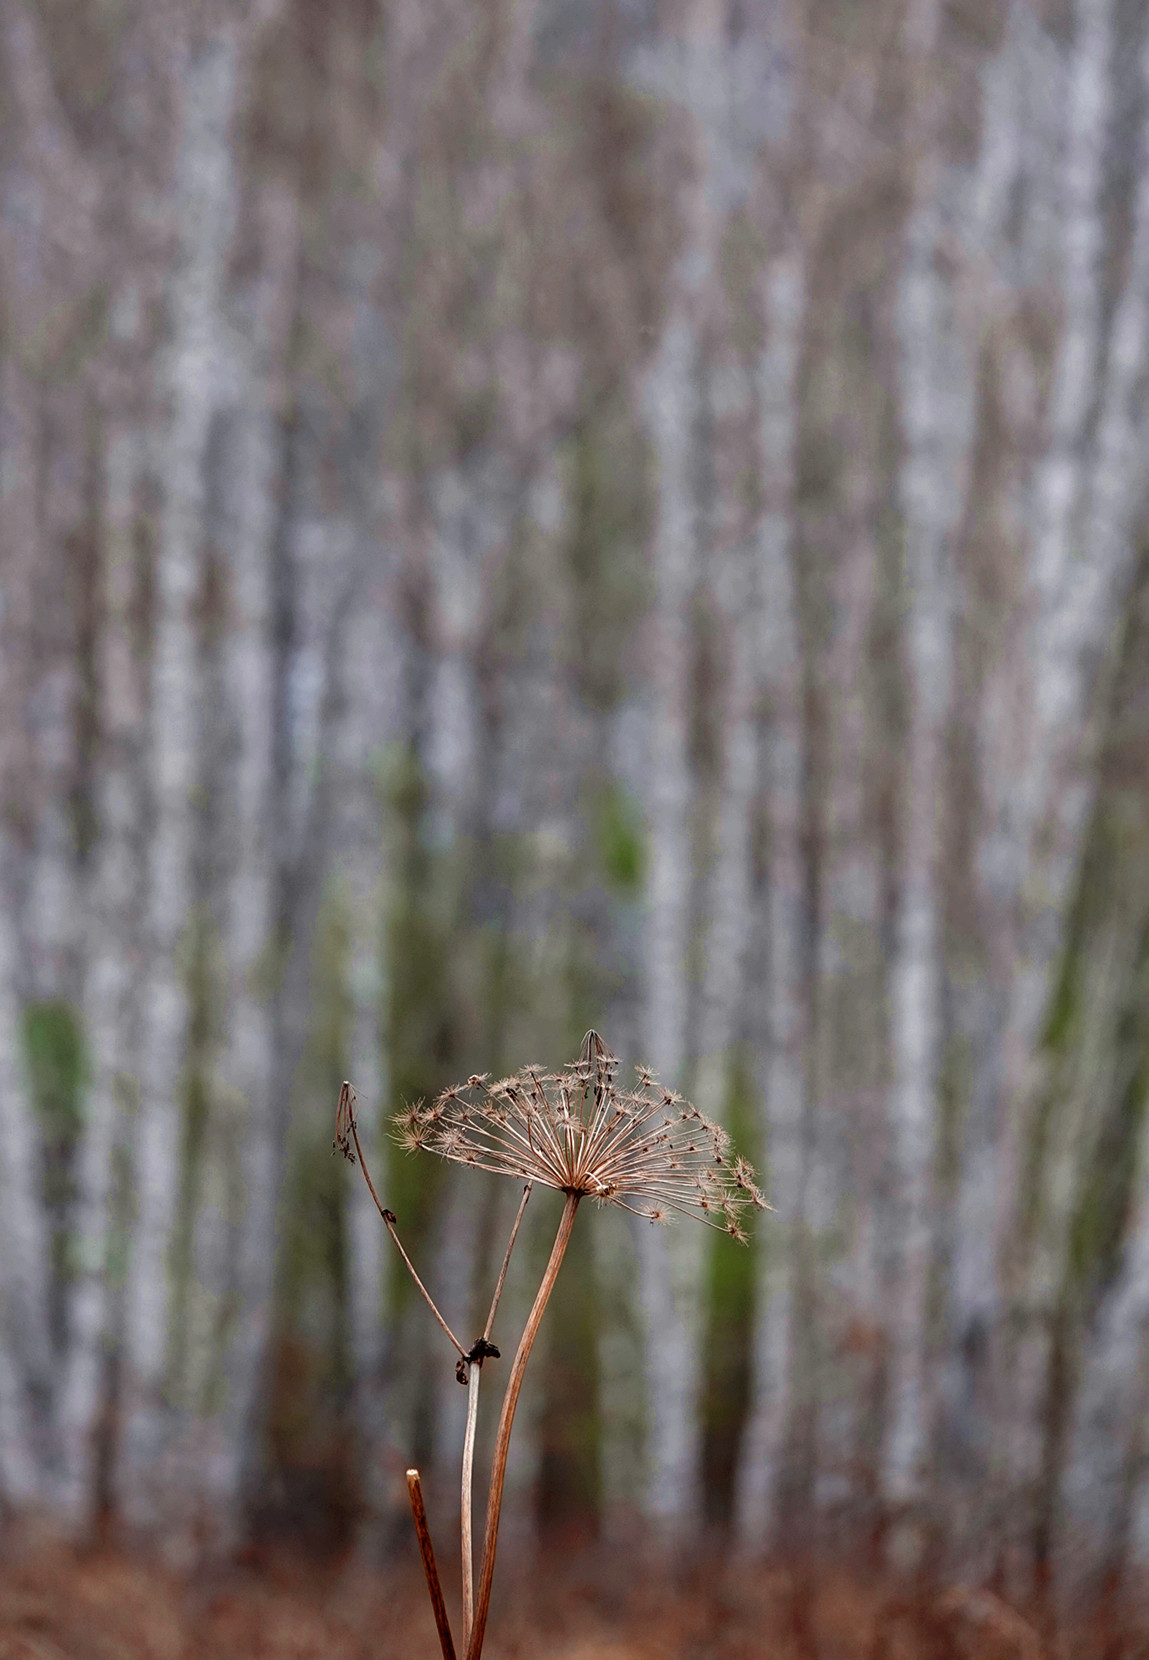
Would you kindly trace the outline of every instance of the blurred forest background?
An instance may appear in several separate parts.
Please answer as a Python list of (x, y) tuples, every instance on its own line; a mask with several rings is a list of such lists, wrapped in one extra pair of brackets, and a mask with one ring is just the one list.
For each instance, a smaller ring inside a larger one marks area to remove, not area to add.
[[(505, 1514), (522, 1553), (557, 1539), (722, 1540), (745, 1556), (848, 1551), (1029, 1597), (1135, 1584), (1149, 1562), (1149, 499), (1149, 9), (1129, 0), (0, 0), (0, 1486), (7, 1515), (163, 1547), (181, 1565), (275, 1535), (382, 1556), (406, 1527), (404, 1466), (419, 1462), (441, 1516), (452, 1502), (465, 1401), (444, 1344), (399, 1269), (361, 1180), (329, 1152), (339, 1081), (355, 1081), (378, 1184), (453, 1325), (477, 1333), (518, 1189), (399, 1153), (387, 1115), (473, 1072), (571, 1059), (588, 1024), (727, 1123), (773, 1200), (748, 1249), (589, 1210), (580, 1220), (520, 1415)], [(535, 1199), (495, 1336), (510, 1352), (555, 1218), (547, 1195)]]

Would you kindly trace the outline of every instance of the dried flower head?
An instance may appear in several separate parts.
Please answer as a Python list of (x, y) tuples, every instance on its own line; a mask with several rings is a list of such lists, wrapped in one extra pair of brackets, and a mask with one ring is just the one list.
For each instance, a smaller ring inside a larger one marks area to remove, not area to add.
[(652, 1221), (667, 1221), (671, 1212), (690, 1215), (744, 1242), (743, 1215), (748, 1207), (767, 1208), (748, 1161), (732, 1153), (728, 1134), (693, 1105), (661, 1085), (647, 1067), (636, 1068), (637, 1088), (625, 1091), (617, 1086), (618, 1061), (593, 1031), (584, 1043), (580, 1060), (553, 1074), (533, 1065), (495, 1083), (478, 1075), (442, 1093), (432, 1105), (414, 1104), (397, 1115), (398, 1139), (408, 1150), (425, 1149), (453, 1161), (612, 1204)]

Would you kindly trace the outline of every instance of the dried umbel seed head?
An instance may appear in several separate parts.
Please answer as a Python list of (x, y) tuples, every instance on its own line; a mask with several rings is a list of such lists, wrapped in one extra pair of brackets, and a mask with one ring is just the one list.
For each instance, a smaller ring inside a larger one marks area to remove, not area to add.
[(745, 1242), (743, 1218), (748, 1208), (767, 1208), (748, 1161), (732, 1152), (728, 1134), (697, 1108), (660, 1084), (648, 1068), (636, 1068), (637, 1087), (626, 1091), (617, 1086), (618, 1061), (592, 1031), (577, 1061), (555, 1074), (532, 1065), (493, 1083), (484, 1074), (443, 1092), (430, 1107), (418, 1102), (396, 1118), (398, 1139), (408, 1150), (425, 1149), (453, 1161), (612, 1204), (652, 1221), (667, 1221), (672, 1213), (686, 1214)]

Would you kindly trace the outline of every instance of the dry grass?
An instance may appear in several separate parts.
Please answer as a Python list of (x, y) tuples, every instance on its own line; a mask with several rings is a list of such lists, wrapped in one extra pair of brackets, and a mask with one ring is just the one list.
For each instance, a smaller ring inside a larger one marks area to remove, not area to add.
[[(1146, 1625), (1044, 1643), (1035, 1626), (988, 1595), (956, 1589), (912, 1600), (866, 1576), (829, 1572), (815, 1578), (780, 1568), (736, 1575), (715, 1562), (688, 1583), (650, 1576), (636, 1582), (609, 1553), (565, 1551), (546, 1558), (505, 1585), (492, 1621), (489, 1660), (786, 1660), (1055, 1660), (1130, 1660), (1149, 1651)], [(186, 1578), (114, 1553), (78, 1554), (65, 1548), (9, 1543), (0, 1562), (0, 1660), (434, 1660), (439, 1648), (414, 1560), (383, 1574), (351, 1562), (324, 1565), (288, 1553), (255, 1565)]]

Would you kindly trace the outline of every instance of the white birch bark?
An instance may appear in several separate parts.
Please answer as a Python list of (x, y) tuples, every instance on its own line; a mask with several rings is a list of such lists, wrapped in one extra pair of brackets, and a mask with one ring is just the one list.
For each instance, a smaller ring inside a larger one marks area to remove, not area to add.
[[(948, 1286), (949, 1344), (943, 1380), (950, 1431), (976, 1464), (985, 1449), (989, 1426), (982, 1409), (986, 1381), (982, 1359), (999, 1310), (995, 1241), (996, 1171), (1001, 1131), (999, 1111), (1001, 1008), (1006, 992), (1012, 952), (1011, 908), (1015, 872), (1011, 827), (1018, 762), (1016, 709), (1023, 700), (1030, 659), (1015, 628), (1004, 629), (1004, 644), (986, 672), (976, 719), (979, 796), (973, 871), (983, 918), (984, 964), (976, 984), (961, 989), (956, 1023), (969, 1057), (953, 1223), (953, 1243)], [(1002, 48), (983, 78), (983, 140), (973, 183), (973, 248), (991, 282), (987, 298), (996, 310), (1010, 307), (1023, 284), (1050, 280), (1049, 190), (1057, 144), (1048, 129), (1065, 103), (1061, 55), (1026, 4), (1012, 6)], [(1037, 439), (1039, 393), (1035, 376), (1022, 378), (1031, 361), (1016, 342), (1012, 347), (1017, 370), (1012, 397), (1007, 397), (1008, 362), (1003, 364), (1001, 421), (1006, 422), (1013, 448), (994, 508), (1003, 551), (1025, 545), (1029, 459)], [(1011, 235), (1011, 204), (1020, 197), (1027, 203), (1023, 223)], [(982, 1530), (977, 1497), (971, 1493), (973, 1527)], [(975, 604), (967, 589), (960, 603)], [(1039, 154), (1030, 154), (1036, 132)]]
[(78, 1155), (74, 1278), (70, 1290), (67, 1316), (68, 1346), (61, 1375), (59, 1420), (62, 1444), (60, 1507), (69, 1525), (81, 1530), (90, 1518), (94, 1496), (97, 1421), (103, 1406), (102, 1372), (109, 1320), (108, 1244), (112, 1220), (112, 1157), (123, 1106), (122, 1093), (137, 1070), (133, 1011), (139, 997), (137, 914), (140, 898), (140, 746), (143, 711), (142, 685), (132, 614), (138, 600), (134, 540), (137, 489), (142, 466), (140, 435), (122, 426), (107, 431), (104, 459), (102, 614), (98, 662), (101, 745), (96, 807), (99, 833), (87, 920), (88, 949), (83, 1004), (86, 1031), (91, 1035), (92, 1076), (87, 1096), (84, 1133)]
[(163, 1457), (166, 1435), (165, 1364), (168, 1339), (168, 1248), (174, 1218), (181, 1117), (181, 1081), (188, 1010), (177, 957), (191, 902), (192, 805), (197, 749), (196, 712), (197, 641), (192, 609), (200, 583), (205, 454), (217, 395), (216, 327), (236, 204), (229, 134), (236, 95), (237, 42), (221, 33), (189, 58), (184, 74), (185, 102), (175, 191), (181, 265), (171, 290), (172, 344), (167, 370), (172, 414), (161, 463), (164, 492), (157, 563), (149, 742), (154, 821), (150, 844), (146, 930), (149, 970), (142, 1012), (140, 1113), (135, 1162), (138, 1213), (128, 1278), (125, 1339), (126, 1398), (118, 1488), (125, 1515), (136, 1526), (156, 1522), (165, 1508)]
[(449, 846), (468, 826), (476, 805), (481, 738), (481, 710), (476, 665), (492, 561), (504, 550), (510, 522), (509, 485), (500, 459), (489, 456), (468, 470), (457, 468), (439, 475), (431, 487), (431, 520), (428, 560), (433, 587), (434, 656), (429, 691), (427, 764), (434, 791), (433, 811), (436, 837), (441, 846)]
[(1084, 1365), (1074, 1406), (1066, 1458), (1059, 1485), (1060, 1516), (1053, 1558), (1054, 1582), (1067, 1607), (1085, 1586), (1096, 1591), (1105, 1573), (1127, 1569), (1142, 1570), (1149, 1559), (1149, 1519), (1143, 1461), (1149, 1404), (1149, 1196), (1143, 1175), (1119, 1274), (1085, 1336)]
[(219, 1297), (228, 1297), (235, 1312), (220, 1355), (210, 1359), (221, 1367), (224, 1405), (213, 1464), (199, 1473), (224, 1532), (234, 1529), (251, 1447), (256, 1390), (270, 1325), (275, 1258), (280, 1119), (273, 1093), (275, 1062), (272, 979), (277, 900), (273, 824), (277, 672), (275, 630), (274, 558), (280, 459), (279, 425), (286, 393), (281, 369), (296, 312), (300, 239), (299, 206), (289, 187), (267, 187), (256, 201), (261, 220), (261, 272), (253, 297), (251, 342), (237, 369), (241, 378), (234, 463), (234, 513), (225, 563), (229, 580), (227, 631), (222, 654), (223, 685), (235, 754), (229, 785), (227, 881), (223, 904), (224, 970), (228, 978), (227, 1033), (217, 1072), (225, 1103), (232, 1105), (233, 1146), (243, 1198), (242, 1214), (225, 1226), (208, 1212), (213, 1255), (226, 1254), (207, 1277)]
[[(1095, 457), (1082, 530), (1083, 539), (1096, 561), (1090, 639), (1107, 639), (1127, 586), (1125, 574), (1133, 558), (1134, 514), (1140, 498), (1135, 457), (1143, 452), (1147, 434), (1143, 405), (1149, 370), (1149, 120), (1143, 119), (1134, 209), (1134, 231), (1126, 284), (1114, 317), (1107, 356)], [(1149, 1218), (1143, 1194), (1119, 1279), (1102, 1312), (1096, 1338), (1086, 1337), (1086, 1364), (1070, 1435), (1061, 1495), (1066, 1514), (1061, 1550), (1072, 1553), (1078, 1532), (1100, 1533), (1112, 1549), (1119, 1548), (1117, 1507), (1122, 1497), (1114, 1466), (1117, 1461), (1124, 1480), (1134, 1471), (1134, 1437), (1144, 1435), (1145, 1425), (1133, 1416), (1132, 1403), (1145, 1410), (1146, 1265)], [(1096, 1087), (1088, 1074), (1077, 1088), (1077, 1113), (1055, 1148), (1049, 1199), (1062, 1223), (1055, 1253), (1038, 1262), (1037, 1296), (1048, 1298), (1064, 1276), (1069, 1178), (1079, 1164), (1083, 1129), (1088, 1130)], [(1149, 1535), (1139, 1523), (1128, 1542), (1139, 1564), (1149, 1559)], [(1149, 94), (1149, 45), (1140, 59), (1143, 84)], [(1136, 1485), (1143, 1488), (1144, 1475), (1137, 1470)]]
[(47, 1474), (44, 1411), (51, 1376), (48, 1319), (48, 1233), (41, 1198), (40, 1148), (23, 1056), (19, 921), (26, 878), (26, 853), (13, 824), (15, 810), (31, 796), (32, 774), (28, 737), (34, 575), (39, 527), (35, 507), (37, 460), (31, 386), (11, 358), (3, 365), (3, 402), (0, 416), (0, 533), (3, 537), (4, 608), (0, 663), (6, 712), (2, 773), (4, 815), (0, 833), (0, 1151), (5, 1200), (0, 1220), (3, 1341), (7, 1348), (14, 1395), (10, 1403), (13, 1437), (8, 1469), (15, 1499), (36, 1498)]
[[(762, 680), (761, 647), (763, 627), (758, 546), (743, 534), (736, 508), (715, 557), (714, 593), (724, 635), (724, 662), (727, 681), (720, 720), (722, 752), (720, 760), (713, 861), (704, 902), (705, 922), (697, 1029), (695, 1100), (710, 1115), (721, 1111), (727, 1081), (731, 1046), (736, 1034), (745, 956), (749, 940), (750, 914), (752, 805), (758, 778), (758, 706)], [(755, 389), (739, 366), (711, 374), (710, 401), (716, 423), (724, 415), (738, 420), (752, 413)], [(721, 429), (715, 439), (721, 448)]]
[[(904, 524), (907, 597), (907, 699), (910, 715), (906, 779), (907, 807), (892, 982), (893, 1112), (898, 1168), (899, 1276), (892, 1322), (890, 1430), (882, 1461), (886, 1497), (896, 1504), (920, 1498), (932, 1428), (926, 1360), (926, 1300), (931, 1238), (931, 1181), (938, 1123), (938, 1083), (942, 1058), (941, 999), (942, 988), (940, 846), (945, 734), (951, 699), (953, 640), (951, 542), (960, 522), (967, 486), (974, 378), (955, 314), (955, 296), (939, 273), (938, 258), (957, 180), (936, 152), (937, 139), (927, 115), (914, 124), (926, 149), (910, 213), (906, 262), (899, 299), (905, 455), (899, 485)], [(920, 35), (911, 45), (923, 76), (931, 74), (938, 24), (937, 7), (925, 7), (917, 19)]]
[(881, 845), (868, 812), (866, 777), (873, 751), (869, 699), (872, 620), (879, 575), (863, 430), (847, 436), (859, 458), (845, 463), (837, 493), (844, 506), (833, 518), (829, 546), (821, 546), (816, 523), (807, 528), (802, 554), (824, 567), (817, 577), (825, 623), (820, 631), (818, 672), (822, 727), (817, 782), (821, 824), (817, 843), (818, 915), (812, 1043), (815, 1053), (803, 1221), (818, 1250), (816, 1436), (813, 1508), (820, 1521), (839, 1516), (875, 1487), (876, 1400), (879, 1384), (887, 1229), (881, 1212), (892, 1154), (888, 1106), (888, 983), (883, 970), (884, 874)]
[(792, 550), (797, 383), (806, 301), (804, 269), (797, 250), (774, 260), (763, 277), (766, 339), (757, 377), (764, 509), (757, 535), (763, 589), (761, 649), (767, 693), (770, 922), (768, 951), (769, 1049), (765, 1065), (766, 1193), (775, 1210), (758, 1233), (758, 1308), (754, 1343), (751, 1407), (739, 1465), (736, 1520), (739, 1539), (746, 1548), (760, 1547), (778, 1531), (785, 1466), (785, 1447), (795, 1383), (792, 1364), (793, 1264), (802, 1200), (804, 1069), (809, 1036), (806, 985), (809, 926), (801, 829), (805, 765), (801, 638)]
[[(669, 324), (648, 389), (650, 419), (658, 470), (658, 503), (653, 560), (656, 589), (651, 634), (652, 716), (648, 790), (650, 854), (646, 920), (644, 1041), (647, 1061), (670, 1088), (681, 1082), (686, 1058), (689, 1009), (688, 960), (692, 890), (690, 832), (691, 783), (688, 750), (690, 678), (690, 606), (697, 560), (693, 481), (698, 394), (695, 333), (681, 309)], [(693, 1374), (684, 1359), (696, 1337), (689, 1324), (692, 1312), (676, 1274), (674, 1233), (646, 1228), (641, 1232), (648, 1416), (646, 1512), (660, 1526), (672, 1532), (693, 1514), (697, 1501), (697, 1450), (693, 1406)]]
[[(343, 878), (349, 889), (352, 912), (349, 972), (352, 1019), (347, 1066), (361, 1098), (360, 1134), (376, 1183), (385, 1182), (390, 1153), (384, 1118), (389, 1106), (387, 1057), (382, 1038), (386, 993), (384, 945), (385, 879), (381, 864), (382, 832), (376, 782), (370, 766), (387, 729), (379, 727), (371, 734), (365, 750), (358, 755), (361, 822), (357, 831), (355, 852), (343, 864)], [(387, 1241), (376, 1209), (364, 1182), (356, 1182), (350, 1197), (348, 1224), (350, 1263), (350, 1311), (351, 1345), (355, 1368), (355, 1417), (365, 1462), (368, 1503), (378, 1512), (384, 1498), (381, 1479), (374, 1460), (384, 1434), (386, 1405), (382, 1375), (387, 1314)], [(371, 650), (367, 672), (379, 675), (387, 655)], [(386, 637), (386, 629), (372, 629), (371, 638)]]
[[(76, 908), (68, 905), (72, 870), (66, 818), (45, 785), (59, 784), (72, 761), (67, 668), (58, 659), (53, 666), (55, 712), (47, 745), (33, 728), (32, 689), (44, 666), (33, 661), (36, 588), (47, 567), (44, 515), (52, 512), (43, 430), (44, 390), (36, 378), (37, 354), (46, 351), (51, 318), (67, 314), (70, 295), (61, 290), (60, 272), (91, 268), (97, 180), (66, 128), (34, 13), (15, 0), (0, 8), (0, 25), (11, 119), (0, 206), (10, 338), (3, 374), (0, 434), (0, 529), (5, 584), (1, 665), (7, 716), (1, 779), (7, 809), (16, 804), (35, 821), (36, 856), (29, 862), (9, 822), (0, 831), (0, 879), (4, 886), (0, 940), (0, 1139), (5, 1198), (3, 1268), (0, 1272), (3, 1320), (11, 1345), (6, 1406), (12, 1438), (6, 1461), (15, 1496), (47, 1498), (51, 1456), (48, 1220), (43, 1211), (39, 1145), (21, 1053), (21, 995), (49, 982), (54, 991)], [(47, 968), (36, 936), (41, 922), (50, 945)]]
[[(1036, 534), (1032, 562), (1032, 703), (1016, 830), (1018, 881), (1017, 963), (1003, 1046), (1004, 1085), (1010, 1114), (998, 1174), (998, 1249), (1006, 1249), (1014, 1224), (1010, 1211), (1033, 1099), (1033, 1051), (1065, 929), (1070, 893), (1094, 790), (1098, 665), (1105, 680), (1117, 606), (1126, 586), (1132, 551), (1132, 462), (1142, 430), (1138, 404), (1146, 344), (1146, 192), (1138, 182), (1128, 276), (1105, 350), (1095, 437), (1089, 442), (1101, 344), (1107, 83), (1114, 42), (1111, 9), (1097, 0), (1079, 9), (1070, 82), (1069, 135), (1064, 212), (1066, 320), (1054, 385), (1049, 450), (1035, 481)], [(1042, 1454), (1040, 1399), (1045, 1387), (1048, 1347), (1047, 1315), (1058, 1276), (1058, 1229), (1025, 1258), (1007, 1288), (1020, 1337), (997, 1354), (999, 1477), (1017, 1499), (1016, 1517), (1024, 1518)]]
[[(744, 522), (745, 513), (737, 492), (738, 478), (721, 474), (723, 452), (738, 455), (738, 429), (754, 420), (754, 386), (741, 364), (713, 367), (707, 380), (715, 464), (719, 472), (714, 518), (713, 591), (726, 679), (717, 720), (720, 748), (716, 798), (712, 806), (713, 836), (711, 866), (702, 901), (701, 975), (693, 1050), (695, 1059), (691, 1096), (707, 1115), (720, 1120), (725, 1109), (734, 1041), (739, 1033), (746, 959), (753, 913), (751, 894), (752, 815), (759, 778), (759, 713), (762, 623), (758, 549)], [(682, 1390), (689, 1416), (685, 1434), (693, 1507), (684, 1509), (682, 1525), (696, 1531), (703, 1523), (700, 1485), (706, 1269), (711, 1241), (700, 1228), (675, 1241), (676, 1302)]]
[(36, 1197), (40, 1187), (36, 1139), (21, 1051), (19, 1006), (13, 993), (18, 970), (14, 934), (6, 915), (0, 923), (0, 1137), (3, 1141), (2, 1173), (5, 1186), (3, 1229), (4, 1250), (3, 1357), (0, 1379), (7, 1430), (4, 1476), (7, 1496), (15, 1503), (35, 1502), (43, 1498), (46, 1474), (43, 1429), (36, 1403), (45, 1397), (50, 1372), (47, 1322), (45, 1217)]
[[(386, 571), (376, 571), (376, 581), (367, 586), (359, 614), (351, 620), (344, 663), (344, 713), (339, 736), (339, 776), (332, 782), (338, 798), (333, 850), (337, 876), (349, 907), (350, 934), (348, 963), (350, 1015), (347, 1068), (359, 1096), (359, 1135), (378, 1190), (386, 1195), (390, 1152), (385, 1116), (389, 1106), (388, 1058), (383, 1038), (386, 994), (385, 919), (388, 907), (388, 880), (383, 861), (383, 821), (378, 762), (395, 733), (404, 644), (391, 619)], [(376, 1518), (385, 1504), (386, 1488), (379, 1455), (387, 1429), (388, 1406), (384, 1376), (389, 1311), (386, 1292), (390, 1262), (386, 1234), (365, 1182), (354, 1180), (347, 1195), (350, 1345), (355, 1371), (353, 1408), (369, 1509)]]

